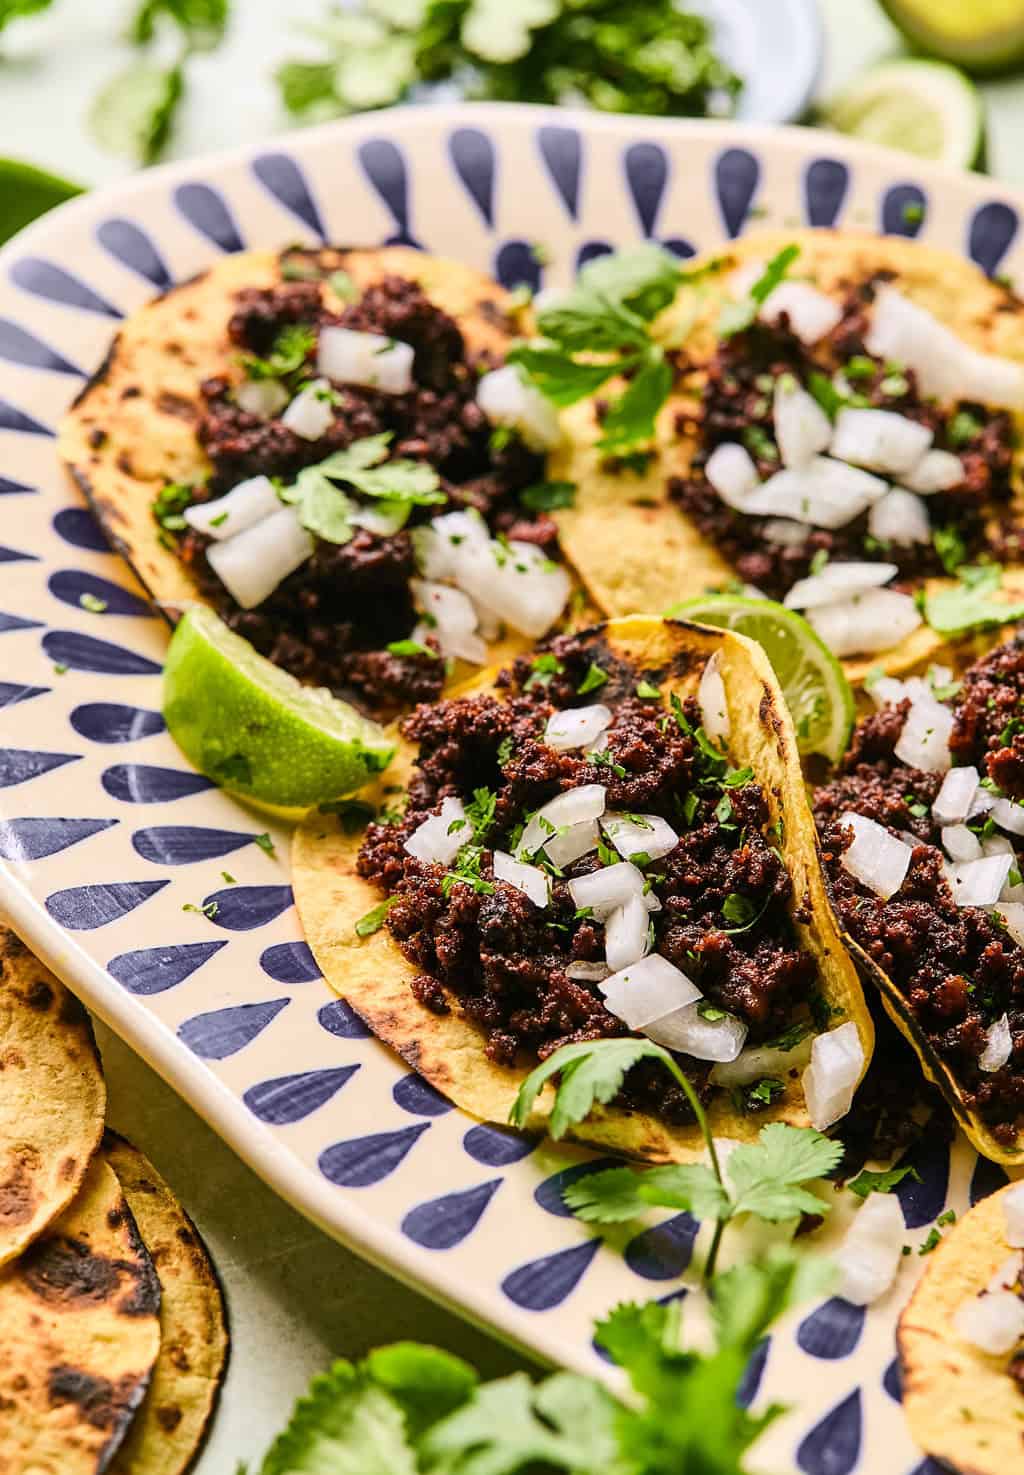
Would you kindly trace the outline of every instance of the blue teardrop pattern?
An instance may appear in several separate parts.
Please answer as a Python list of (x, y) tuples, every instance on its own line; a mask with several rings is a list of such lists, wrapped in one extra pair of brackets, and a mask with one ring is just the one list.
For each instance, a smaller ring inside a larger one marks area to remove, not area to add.
[(15, 285), (30, 294), (59, 305), (93, 313), (116, 320), (122, 319), (123, 313), (79, 278), (47, 259), (32, 256), (20, 258), (11, 268), (10, 276)]
[(406, 245), (419, 249), (419, 242), (411, 235), (408, 173), (403, 155), (393, 141), (383, 138), (368, 139), (358, 147), (357, 156), (365, 176), (392, 216), (395, 229), (393, 234), (385, 242), (389, 245)]
[(244, 1103), (258, 1119), (270, 1125), (279, 1126), (287, 1125), (306, 1118), (333, 1098), (360, 1068), (359, 1063), (346, 1066), (305, 1072), (280, 1077), (262, 1082), (247, 1089), (243, 1096)]
[(347, 1188), (370, 1187), (382, 1181), (397, 1169), (424, 1133), (430, 1129), (430, 1123), (423, 1123), (393, 1131), (378, 1133), (338, 1142), (325, 1149), (319, 1158), (318, 1165), (323, 1175), (336, 1186)]
[(244, 242), (233, 216), (222, 195), (210, 185), (198, 181), (179, 185), (173, 192), (174, 203), (179, 212), (197, 232), (225, 253), (236, 253), (244, 250)]
[(542, 268), (536, 257), (532, 244), (522, 240), (508, 240), (500, 246), (495, 256), (494, 273), (501, 285), (509, 291), (524, 285), (534, 292), (540, 291), (542, 277)]
[(925, 1459), (915, 1466), (909, 1475), (949, 1475), (949, 1467), (943, 1465), (929, 1457)]
[(154, 864), (176, 866), (189, 865), (205, 860), (222, 858), (253, 842), (253, 834), (198, 826), (169, 826), (146, 827), (135, 831), (132, 836), (133, 849), (144, 859)]
[(288, 984), (300, 984), (317, 981), (322, 976), (308, 944), (302, 941), (292, 941), (271, 945), (262, 952), (259, 960), (262, 970), (277, 982)]
[(714, 165), (715, 192), (722, 221), (730, 238), (735, 238), (742, 232), (757, 193), (761, 175), (761, 167), (757, 156), (746, 148), (728, 148), (719, 155)]
[(47, 655), (55, 664), (95, 674), (128, 677), (160, 674), (162, 668), (159, 664), (140, 654), (118, 644), (72, 630), (53, 630), (43, 637), (43, 648)]
[(51, 692), (52, 688), (44, 687), (36, 687), (24, 684), (0, 681), (0, 710)]
[(998, 1164), (979, 1156), (976, 1161), (971, 1181), (969, 1193), (970, 1202), (972, 1206), (984, 1198), (1004, 1187), (1009, 1181), (1006, 1171)]
[(104, 883), (69, 888), (52, 893), (45, 900), (46, 911), (62, 926), (71, 931), (94, 930), (115, 922), (132, 912), (162, 890), (170, 883), (166, 880)]
[(227, 945), (227, 939), (215, 941), (168, 945), (131, 951), (117, 955), (108, 962), (107, 970), (127, 992), (140, 997), (152, 997), (180, 985)]
[(998, 270), (1001, 262), (1017, 235), (1019, 224), (1017, 212), (1010, 205), (1000, 202), (991, 202), (980, 207), (973, 215), (968, 231), (968, 249), (971, 259), (975, 261), (987, 275), (994, 276)]
[(576, 1288), (588, 1269), (602, 1242), (599, 1238), (593, 1238), (578, 1245), (521, 1265), (506, 1276), (501, 1284), (502, 1291), (511, 1301), (522, 1309), (537, 1312), (548, 1311), (563, 1303)]
[(233, 931), (245, 931), (257, 929), (273, 921), (293, 905), (293, 895), (290, 886), (273, 885), (261, 886), (250, 885), (246, 886), (234, 885), (214, 892), (203, 898), (203, 907), (217, 906), (212, 919), (216, 926)]
[(80, 760), (82, 755), (6, 748), (0, 748), (0, 788), (15, 787), (66, 765)]
[(71, 725), (78, 734), (93, 742), (109, 744), (119, 744), (137, 741), (164, 731), (165, 723), (161, 713), (152, 710), (114, 703), (99, 702), (79, 705), (70, 714)]
[(902, 1402), (902, 1383), (900, 1367), (898, 1358), (893, 1358), (886, 1367), (882, 1380), (882, 1385), (885, 1391), (892, 1400), (898, 1403)]
[(911, 1151), (900, 1160), (900, 1166), (912, 1165), (921, 1181), (917, 1181), (913, 1176), (906, 1177), (894, 1190), (902, 1207), (907, 1228), (912, 1229), (933, 1223), (945, 1206), (948, 1188), (950, 1158), (948, 1144), (935, 1137), (926, 1136), (921, 1138)]
[(751, 1354), (736, 1391), (736, 1404), (743, 1409), (749, 1408), (758, 1394), (765, 1370), (771, 1346), (771, 1336), (764, 1336), (756, 1344)]
[(887, 234), (915, 238), (924, 226), (928, 198), (919, 186), (912, 184), (899, 184), (889, 188), (883, 197), (880, 215), (881, 230)]
[(25, 552), (4, 546), (0, 546), (0, 564), (22, 562), (39, 562), (39, 555), (33, 553)]
[(687, 1212), (683, 1212), (656, 1226), (644, 1230), (629, 1241), (623, 1253), (626, 1263), (633, 1272), (647, 1280), (657, 1281), (672, 1280), (683, 1274), (691, 1261), (694, 1243), (699, 1229), (699, 1222)]
[(263, 1002), (230, 1006), (198, 1015), (186, 1020), (178, 1027), (177, 1035), (192, 1052), (202, 1059), (221, 1060), (237, 1054), (261, 1034), (291, 1001), (286, 998)]
[(149, 603), (117, 583), (86, 571), (66, 569), (56, 571), (48, 577), (48, 587), (52, 595), (64, 604), (78, 608), (85, 608), (94, 600), (101, 601), (105, 608), (88, 612), (103, 615), (119, 615), (152, 618), (155, 612)]
[(0, 317), (0, 358), (23, 368), (45, 371), (84, 378), (84, 371), (64, 357), (53, 348), (12, 320)]
[(610, 242), (598, 240), (591, 240), (584, 243), (579, 247), (576, 258), (576, 271), (579, 272), (588, 262), (612, 253), (614, 249)]
[(645, 237), (650, 238), (654, 232), (669, 176), (668, 155), (659, 144), (639, 142), (626, 148), (623, 161), (626, 180), (637, 216)]
[(32, 817), (0, 821), (0, 859), (16, 862), (27, 862), (41, 859), (68, 849), (116, 825), (117, 819), (99, 819), (52, 817)]
[(453, 131), (448, 141), (448, 151), (454, 170), (487, 226), (493, 228), (493, 208), (496, 167), (494, 146), (486, 133), (477, 128), (460, 128)]
[(392, 1095), (395, 1102), (401, 1109), (413, 1115), (432, 1117), (443, 1116), (453, 1109), (452, 1103), (439, 1091), (417, 1074), (411, 1073), (398, 1081), (393, 1088)]
[(686, 239), (678, 237), (666, 237), (660, 243), (663, 248), (679, 259), (687, 260), (696, 255), (696, 247)]
[(851, 1355), (860, 1341), (865, 1321), (865, 1307), (854, 1305), (840, 1297), (832, 1297), (807, 1316), (800, 1324), (796, 1338), (798, 1345), (810, 1356), (824, 1360), (839, 1360)]
[(137, 804), (162, 803), (190, 796), (216, 787), (211, 780), (192, 770), (182, 770), (143, 764), (118, 764), (107, 768), (101, 776), (102, 787), (111, 797), (122, 802)]
[(369, 1038), (373, 1033), (345, 1000), (336, 999), (318, 1009), (317, 1019), (322, 1028), (335, 1037), (346, 1039), (360, 1039)]
[(0, 476), (0, 495), (12, 495), (35, 494), (37, 489), (4, 476)]
[(65, 542), (83, 550), (104, 553), (112, 552), (109, 542), (92, 512), (86, 508), (78, 507), (66, 507), (57, 512), (53, 518), (53, 528)]
[(262, 186), (281, 204), (322, 240), (326, 237), (320, 213), (303, 172), (294, 158), (284, 153), (270, 153), (261, 155), (254, 159), (251, 166), (253, 173)]
[(97, 230), (97, 238), (104, 249), (124, 266), (139, 275), (161, 291), (168, 289), (173, 284), (173, 279), (162, 257), (150, 238), (136, 223), (125, 219), (114, 218), (101, 223)]
[(0, 634), (32, 629), (41, 628), (41, 622), (3, 612), (0, 612)]
[(861, 1390), (857, 1388), (835, 1407), (806, 1435), (798, 1446), (796, 1456), (798, 1467), (808, 1475), (849, 1475), (858, 1462), (862, 1437), (862, 1405)]
[(621, 1166), (621, 1161), (611, 1156), (575, 1164), (544, 1179), (534, 1190), (534, 1201), (545, 1211), (557, 1217), (572, 1218), (572, 1211), (565, 1203), (563, 1190), (581, 1179), (599, 1172)]
[(35, 419), (6, 400), (0, 400), (0, 430), (5, 430), (53, 438), (55, 434), (54, 430)]
[(480, 1124), (469, 1129), (463, 1138), (463, 1148), (472, 1159), (486, 1166), (504, 1167), (520, 1161), (534, 1151), (538, 1144), (537, 1140), (511, 1130), (486, 1124)]
[(538, 130), (537, 137), (538, 148), (549, 175), (571, 220), (576, 221), (578, 217), (580, 187), (582, 171), (582, 145), (579, 131), (565, 126), (545, 125)]
[(478, 1225), (503, 1179), (497, 1178), (469, 1189), (451, 1193), (416, 1206), (405, 1215), (401, 1224), (402, 1232), (415, 1243), (428, 1250), (441, 1251), (449, 1250), (465, 1241)]
[(834, 159), (820, 158), (809, 164), (805, 173), (804, 184), (806, 217), (811, 225), (817, 227), (832, 227), (839, 217), (849, 186), (849, 169), (843, 162)]

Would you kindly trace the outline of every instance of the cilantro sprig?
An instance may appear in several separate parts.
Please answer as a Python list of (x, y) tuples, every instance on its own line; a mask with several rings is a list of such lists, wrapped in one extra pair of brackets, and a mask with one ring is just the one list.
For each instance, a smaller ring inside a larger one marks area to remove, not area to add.
[(745, 330), (752, 325), (761, 306), (786, 277), (790, 267), (800, 254), (800, 247), (792, 242), (780, 250), (767, 264), (761, 275), (749, 289), (747, 296), (735, 302), (724, 304), (716, 326), (719, 336), (727, 338)]
[(299, 473), (294, 483), (281, 491), (282, 501), (297, 505), (302, 526), (322, 539), (338, 544), (350, 542), (356, 530), (351, 518), (355, 508), (351, 498), (337, 483), (344, 483), (364, 497), (380, 501), (382, 511), (398, 512), (407, 518), (414, 507), (443, 504), (446, 500), (437, 472), (428, 464), (404, 458), (387, 459), (392, 433), (384, 432), (363, 438)]
[(1002, 586), (1002, 568), (997, 563), (960, 568), (958, 585), (927, 596), (924, 602), (924, 614), (928, 625), (940, 635), (957, 635), (968, 631), (989, 629), (1024, 618), (1024, 601), (1008, 602), (990, 597)]

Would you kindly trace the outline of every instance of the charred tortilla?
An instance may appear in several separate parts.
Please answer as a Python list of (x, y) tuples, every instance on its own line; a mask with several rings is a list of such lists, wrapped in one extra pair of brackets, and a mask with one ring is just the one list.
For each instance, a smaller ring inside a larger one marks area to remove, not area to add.
[[(723, 268), (683, 291), (659, 322), (655, 334), (671, 343), (685, 334), (685, 360), (697, 370), (683, 391), (677, 390), (659, 417), (656, 455), (646, 472), (608, 468), (595, 448), (600, 432), (592, 402), (584, 402), (565, 413), (566, 442), (554, 456), (550, 475), (577, 483), (576, 505), (555, 512), (561, 544), (596, 604), (608, 615), (623, 615), (638, 610), (664, 611), (685, 598), (735, 581), (738, 569), (669, 494), (669, 479), (687, 477), (700, 439), (685, 428), (699, 415), (708, 366), (719, 344), (713, 327), (723, 302), (731, 295), (727, 282), (733, 270), (751, 262), (765, 262), (790, 243), (800, 248), (790, 273), (794, 280), (806, 279), (838, 302), (851, 286), (885, 272), (905, 295), (931, 312), (969, 346), (1006, 358), (1024, 360), (1024, 305), (966, 259), (915, 242), (846, 231), (800, 230), (782, 233), (751, 233), (716, 255)], [(950, 643), (924, 623), (893, 649), (845, 660), (846, 672), (856, 683), (879, 664), (893, 674), (925, 666)], [(1018, 453), (1012, 473), (1013, 497), (1004, 514), (1013, 521), (1024, 511)], [(1024, 593), (1024, 569), (1010, 566), (1004, 577), (1004, 598), (1019, 599)], [(930, 578), (925, 584), (930, 593), (948, 585), (948, 579)]]
[[(585, 650), (614, 673), (605, 691), (632, 690), (639, 672), (681, 698), (694, 695), (707, 661), (718, 652), (731, 722), (730, 761), (753, 768), (774, 824), (781, 820), (782, 858), (792, 880), (792, 923), (798, 947), (815, 961), (819, 991), (836, 1017), (856, 1024), (866, 1065), (873, 1045), (873, 1032), (854, 968), (841, 943), (825, 893), (792, 729), (772, 670), (759, 646), (733, 634), (649, 617), (616, 620), (581, 635)], [(420, 1003), (409, 987), (417, 971), (384, 926), (366, 938), (355, 935), (356, 922), (381, 902), (381, 892), (356, 871), (362, 836), (341, 820), (315, 814), (295, 833), (293, 875), (297, 906), (308, 941), (328, 981), (350, 1003), (384, 1042), (458, 1105), (479, 1118), (503, 1123), (530, 1065), (499, 1065), (485, 1055), (482, 1031), (455, 1008), (440, 1014)], [(578, 1131), (578, 1139), (653, 1161), (685, 1160), (699, 1153), (699, 1135), (693, 1127), (670, 1125), (651, 1114), (610, 1109), (593, 1114)], [(807, 1125), (809, 1120), (797, 1072), (792, 1071), (780, 1096), (764, 1111), (748, 1116), (734, 1109), (723, 1091), (715, 1094), (710, 1116), (716, 1132), (736, 1138), (752, 1138), (767, 1120)], [(414, 754), (407, 744), (386, 779), (390, 787), (410, 774)], [(470, 688), (476, 694), (501, 696), (491, 674)], [(550, 1108), (550, 1090), (541, 1100), (534, 1125), (540, 1129)]]
[(142, 1153), (115, 1133), (106, 1132), (103, 1155), (118, 1178), (160, 1280), (161, 1344), (148, 1392), (125, 1439), (110, 1468), (111, 1475), (182, 1475), (192, 1466), (213, 1415), (227, 1364), (229, 1341), (223, 1297), (214, 1267), (197, 1229), (161, 1177)]
[(0, 926), (0, 1266), (22, 1252), (73, 1199), (81, 1186), (102, 1133), (107, 1093), (88, 1015), (73, 997), (9, 930)]
[(45, 1475), (99, 1475), (108, 1468), (145, 1394), (160, 1347), (159, 1282), (115, 1174), (100, 1155), (95, 1156), (78, 1198), (21, 1258), (0, 1271), (0, 1406), (5, 1411), (0, 1431), (0, 1470), (15, 1475), (30, 1471)]

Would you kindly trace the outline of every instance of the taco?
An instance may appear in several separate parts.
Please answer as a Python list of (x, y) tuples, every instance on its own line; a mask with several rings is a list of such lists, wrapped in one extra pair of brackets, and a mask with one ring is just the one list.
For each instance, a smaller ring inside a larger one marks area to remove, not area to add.
[[(733, 634), (653, 617), (633, 617), (562, 637), (438, 705), (419, 707), (402, 725), (405, 748), (385, 788), (332, 815), (313, 814), (296, 833), (293, 863), (295, 896), (305, 934), (327, 979), (379, 1036), (457, 1105), (480, 1118), (503, 1123), (527, 1072), (563, 1043), (642, 1033), (679, 1053), (708, 1106), (715, 1131), (750, 1138), (769, 1120), (826, 1127), (845, 1113), (872, 1052), (873, 1033), (854, 967), (842, 945), (825, 895), (792, 727), (772, 671), (759, 646)], [(689, 1106), (653, 1062), (632, 1070), (620, 1099), (588, 1119), (576, 1136), (651, 1161), (686, 1160), (701, 1148)], [(385, 808), (367, 825), (366, 804), (377, 801)], [(542, 1129), (550, 1091), (531, 1125)], [(398, 777), (407, 785), (404, 801), (393, 792)]]
[(1024, 1242), (1024, 1191), (1018, 1182), (984, 1198), (943, 1236), (898, 1323), (897, 1342), (902, 1376), (902, 1406), (913, 1438), (929, 1456), (967, 1475), (1006, 1475), (1020, 1468), (1024, 1446)]
[(329, 688), (378, 717), (440, 695), (448, 659), (482, 665), (504, 630), (517, 650), (552, 627), (570, 598), (570, 579), (557, 554), (555, 526), (547, 514), (542, 454), (559, 434), (554, 409), (501, 360), (517, 324), (516, 300), (478, 271), (404, 247), (344, 251), (328, 248), (235, 254), (134, 313), (61, 427), (60, 453), (114, 545), (128, 559), (148, 593), (172, 616), (191, 601), (204, 600), (259, 651), (303, 681)]
[(885, 1007), (918, 1053), (927, 1075), (941, 1088), (972, 1143), (985, 1156), (1008, 1164), (1024, 1162), (1024, 860), (1024, 640), (1018, 637), (980, 658), (956, 681), (949, 670), (932, 667), (928, 677), (882, 678), (870, 687), (879, 710), (859, 723), (838, 774), (814, 793), (813, 808), (834, 904), (853, 951), (880, 990)]
[(737, 583), (802, 610), (856, 681), (880, 661), (891, 674), (923, 665), (957, 632), (947, 621), (930, 628), (913, 596), (949, 587), (948, 575), (983, 558), (1007, 565), (1006, 596), (1024, 595), (1018, 438), (1024, 406), (1024, 303), (964, 259), (907, 240), (825, 230), (747, 235), (715, 258), (688, 262), (677, 297), (652, 328), (675, 366), (674, 388), (658, 419), (654, 457), (607, 459), (602, 450), (602, 401), (583, 401), (564, 415), (565, 441), (552, 460), (551, 475), (577, 483), (575, 504), (556, 512), (562, 547), (599, 607), (608, 615), (668, 609), (689, 596)]

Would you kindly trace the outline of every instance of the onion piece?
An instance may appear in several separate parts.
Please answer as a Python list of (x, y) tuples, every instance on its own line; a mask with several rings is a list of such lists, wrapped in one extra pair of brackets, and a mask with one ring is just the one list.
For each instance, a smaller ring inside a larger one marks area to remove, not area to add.
[(1002, 918), (1006, 925), (1006, 929), (1009, 935), (1019, 946), (1024, 947), (1024, 902), (1009, 902), (1001, 900), (994, 909)]
[(859, 654), (868, 654), (892, 648), (921, 625), (922, 617), (912, 597), (885, 588), (870, 590), (847, 601), (812, 610), (807, 617), (812, 626), (838, 658)]
[(1005, 1222), (1005, 1233), (1006, 1243), (1013, 1248), (1024, 1248), (1024, 1184), (1018, 1183), (1003, 1195), (1002, 1204)]
[(787, 592), (784, 602), (787, 607), (800, 610), (819, 607), (849, 600), (853, 596), (888, 583), (898, 572), (898, 566), (892, 563), (862, 562), (828, 562), (821, 573), (798, 581)]
[(513, 887), (524, 894), (539, 908), (546, 908), (549, 901), (549, 882), (545, 872), (537, 867), (518, 861), (506, 852), (495, 850), (493, 856), (493, 868), (495, 878)]
[(183, 515), (189, 526), (217, 541), (223, 541), (251, 527), (280, 510), (282, 504), (274, 487), (268, 477), (260, 475), (243, 481), (222, 497), (186, 508)]
[(977, 836), (964, 823), (942, 827), (941, 834), (942, 845), (953, 862), (966, 862), (979, 859), (983, 856), (982, 847)]
[(957, 1336), (987, 1354), (1003, 1356), (1013, 1350), (1024, 1335), (1024, 1302), (1013, 1291), (1001, 1290), (971, 1297), (961, 1303), (952, 1317), (952, 1326)]
[(1019, 836), (1024, 835), (1024, 806), (1005, 798), (995, 798), (991, 812), (994, 822), (1002, 829)]
[(790, 375), (782, 375), (776, 380), (773, 402), (773, 417), (776, 440), (783, 465), (792, 469), (800, 469), (807, 466), (814, 457), (828, 448), (833, 434), (832, 424), (818, 402)]
[(894, 750), (896, 757), (907, 766), (930, 772), (946, 772), (951, 766), (949, 742), (953, 726), (953, 714), (950, 708), (938, 701), (929, 692), (914, 696), (900, 736)]
[(234, 399), (239, 408), (246, 413), (262, 419), (271, 419), (280, 413), (289, 403), (289, 393), (282, 383), (274, 378), (263, 380), (246, 380), (236, 386), (234, 393)]
[(986, 1030), (986, 1044), (978, 1060), (979, 1069), (988, 1073), (993, 1073), (1001, 1069), (1008, 1061), (1013, 1051), (1013, 1039), (1007, 1014), (1005, 1013)]
[(613, 972), (621, 971), (644, 957), (650, 950), (651, 946), (649, 914), (640, 896), (634, 894), (621, 906), (612, 911), (605, 921), (605, 941), (606, 961)]
[(727, 1063), (735, 1061), (742, 1050), (748, 1031), (748, 1026), (736, 1016), (725, 1014), (723, 1018), (715, 1020), (706, 1019), (699, 1013), (699, 1003), (693, 1003), (647, 1025), (644, 1031), (648, 1037), (665, 1048), (684, 1053), (696, 1059)]
[(848, 1113), (864, 1067), (864, 1053), (856, 1023), (850, 1021), (836, 1029), (816, 1036), (813, 1041), (810, 1062), (802, 1077), (804, 1093), (812, 1125), (822, 1132)]
[(1013, 863), (1013, 855), (994, 855), (975, 860), (957, 863), (950, 868), (949, 881), (955, 905), (984, 907), (994, 905), (998, 900)]
[(946, 775), (932, 805), (932, 816), (939, 825), (958, 825), (967, 818), (979, 786), (980, 778), (977, 768), (972, 766), (950, 768)]
[(357, 384), (388, 394), (405, 394), (413, 389), (414, 348), (409, 344), (378, 334), (357, 331), (337, 326), (327, 326), (321, 329), (318, 350), (318, 368), (320, 373), (333, 382)]
[(751, 1083), (767, 1076), (775, 1078), (785, 1077), (789, 1071), (807, 1064), (810, 1058), (813, 1042), (813, 1034), (809, 1034), (788, 1050), (769, 1045), (754, 1046), (744, 1049), (732, 1063), (716, 1065), (709, 1076), (712, 1083), (729, 1089)]
[(758, 484), (758, 473), (754, 462), (746, 450), (737, 443), (721, 443), (709, 457), (704, 468), (706, 479), (724, 503), (736, 510), (744, 510), (747, 500)]
[(743, 511), (751, 515), (780, 517), (832, 530), (847, 525), (888, 490), (887, 483), (870, 473), (824, 456), (817, 456), (802, 470), (783, 470), (770, 477), (747, 498)]
[(244, 609), (256, 608), (277, 588), (280, 583), (312, 556), (315, 547), (313, 538), (301, 524), (295, 506), (284, 507), (240, 533), (207, 549), (207, 561), (237, 603)]
[(857, 880), (886, 901), (900, 889), (908, 871), (914, 847), (891, 835), (887, 829), (870, 819), (852, 812), (841, 815), (840, 823), (854, 831), (854, 841), (840, 856), (841, 865)]
[(530, 449), (541, 452), (556, 448), (560, 439), (560, 427), (556, 407), (539, 390), (526, 383), (515, 365), (507, 365), (482, 376), (477, 386), (476, 403), (491, 422), (515, 430)]
[(1024, 367), (1014, 361), (983, 354), (963, 343), (951, 330), (892, 286), (883, 286), (876, 295), (871, 326), (865, 338), (865, 347), (873, 357), (897, 360), (915, 371), (922, 395), (948, 400), (975, 400), (988, 405), (1011, 409), (1024, 408)]
[(417, 567), (424, 577), (431, 580), (449, 579), (454, 575), (457, 550), (468, 542), (487, 548), (490, 544), (490, 536), (482, 517), (476, 512), (455, 511), (435, 517), (431, 523), (413, 529), (412, 536)]
[[(1005, 1258), (987, 1283), (986, 1290), (990, 1292), (1013, 1289), (1016, 1285), (1024, 1264), (1024, 1257), (1017, 1253)], [(1004, 1218), (1005, 1214), (1005, 1199), (1004, 1201)], [(1007, 1244), (1012, 1242), (1007, 1238)], [(1006, 1197), (1012, 1197), (1011, 1193)]]
[(551, 864), (558, 868), (563, 869), (584, 855), (597, 849), (600, 839), (598, 827), (595, 819), (569, 826), (565, 831), (547, 838), (542, 848)]
[(603, 921), (634, 897), (644, 898), (645, 878), (637, 867), (628, 862), (621, 862), (600, 869), (569, 881), (568, 887), (570, 895), (577, 908), (590, 910), (596, 920)]
[(787, 547), (802, 544), (807, 539), (807, 531), (805, 526), (798, 522), (783, 518), (773, 518), (766, 521), (761, 530), (762, 535), (765, 540), (777, 546)]
[(967, 818), (971, 819), (976, 818), (983, 814), (989, 814), (994, 804), (994, 798), (987, 790), (979, 786), (978, 790), (972, 803)]
[(468, 633), (475, 631), (477, 624), (477, 615), (472, 603), (464, 593), (441, 583), (419, 579), (411, 579), (410, 587), (418, 608), (433, 618), (439, 633), (445, 631)]
[(531, 855), (543, 847), (551, 836), (564, 826), (569, 827), (599, 818), (605, 811), (606, 787), (601, 785), (584, 785), (562, 792), (539, 809), (527, 822), (519, 846), (519, 855)]
[(571, 588), (568, 572), (563, 565), (552, 563), (537, 545), (512, 539), (507, 545), (489, 541), (486, 546), (474, 541), (455, 545), (452, 562), (454, 583), (470, 596), (479, 609), (506, 623), (516, 630), (535, 638), (542, 636), (557, 620), (569, 599)]
[(652, 953), (638, 962), (612, 975), (598, 985), (607, 1008), (631, 1029), (641, 1030), (702, 998), (701, 992), (685, 973), (660, 954)]
[(575, 981), (600, 983), (611, 977), (611, 970), (606, 962), (592, 962), (580, 960), (568, 964), (564, 970), (567, 978)]
[(612, 711), (602, 703), (556, 712), (547, 721), (543, 739), (547, 745), (561, 752), (582, 748), (593, 749), (607, 729), (612, 719)]
[(842, 310), (839, 304), (808, 283), (789, 281), (782, 283), (770, 293), (760, 308), (759, 316), (762, 321), (775, 324), (784, 313), (792, 331), (805, 345), (813, 345), (833, 330), (841, 320)]
[(894, 487), (869, 509), (868, 533), (881, 542), (906, 547), (916, 544), (931, 544), (931, 523), (925, 502), (914, 493), (899, 487)]
[(653, 861), (661, 858), (670, 853), (678, 843), (678, 835), (668, 822), (655, 814), (625, 815), (607, 811), (600, 821), (601, 827), (613, 846), (624, 859), (629, 860), (635, 855), (643, 854)]
[(867, 1305), (884, 1295), (895, 1281), (902, 1259), (906, 1226), (900, 1201), (895, 1194), (876, 1193), (869, 1196), (858, 1211), (835, 1258), (840, 1274), (837, 1294), (854, 1305)]
[(893, 677), (881, 676), (865, 687), (879, 709), (886, 705), (897, 705), (908, 695), (905, 683)]
[(281, 423), (299, 437), (309, 441), (316, 441), (322, 438), (334, 422), (333, 391), (326, 379), (320, 378), (310, 382), (295, 396), (281, 418)]
[(998, 855), (1015, 855), (1014, 847), (1006, 836), (998, 835), (993, 835), (986, 838), (982, 844), (982, 853), (987, 856)]
[(456, 797), (446, 797), (442, 802), (438, 815), (428, 817), (403, 841), (403, 847), (408, 854), (426, 863), (450, 864), (470, 837), (471, 830), (467, 822), (462, 802)]
[(697, 698), (705, 730), (710, 738), (715, 741), (721, 740), (727, 742), (730, 735), (730, 720), (724, 683), (721, 673), (720, 651), (716, 650), (705, 664), (698, 687)]
[(926, 427), (898, 413), (882, 409), (845, 407), (838, 412), (831, 444), (831, 455), (836, 459), (875, 471), (892, 474), (906, 473), (916, 466), (931, 446), (934, 433)]
[(964, 467), (960, 457), (948, 451), (933, 448), (927, 451), (918, 463), (901, 477), (902, 485), (912, 491), (925, 496), (941, 491), (950, 490), (962, 484), (965, 476)]

